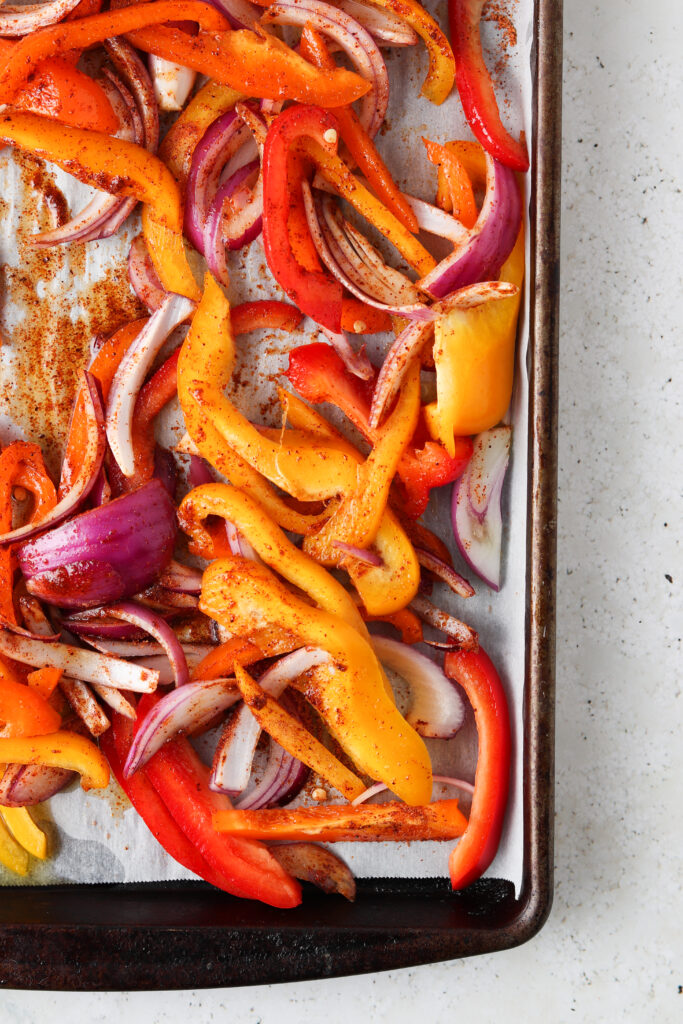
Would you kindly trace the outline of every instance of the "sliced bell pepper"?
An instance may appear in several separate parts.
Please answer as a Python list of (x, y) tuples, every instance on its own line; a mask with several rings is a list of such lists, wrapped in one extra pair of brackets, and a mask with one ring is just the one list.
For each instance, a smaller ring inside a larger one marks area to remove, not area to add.
[(0, 863), (10, 870), (17, 874), (24, 876), (28, 873), (29, 865), (29, 854), (13, 837), (3, 821), (0, 818)]
[(356, 298), (345, 295), (342, 300), (342, 311), (341, 324), (342, 330), (349, 333), (364, 334), (384, 333), (390, 331), (392, 326), (391, 317), (385, 311), (372, 307)]
[(235, 678), (245, 703), (263, 730), (285, 749), (348, 799), (352, 800), (361, 795), (365, 788), (364, 782), (344, 765), (292, 715), (288, 712), (248, 674), (242, 666), (235, 664)]
[(38, 859), (44, 860), (47, 856), (47, 838), (44, 832), (37, 826), (26, 807), (0, 807), (0, 813), (5, 824), (14, 838), (24, 850)]
[(251, 641), (236, 637), (225, 642), (212, 650), (195, 666), (191, 676), (193, 681), (227, 678), (234, 675), (235, 663), (249, 665), (261, 660), (266, 656), (262, 650)]
[(438, 320), (435, 325), (434, 359), (436, 368), (437, 400), (425, 407), (424, 413), (428, 431), (452, 454), (454, 450), (454, 436), (479, 433), (496, 425), (508, 409), (512, 391), (517, 323), (524, 269), (524, 236), (522, 227), (514, 248), (501, 271), (500, 280), (517, 285), (518, 292), (510, 297), (496, 298), (468, 308), (455, 307)]
[[(337, 142), (337, 122), (331, 114), (316, 107), (304, 106), (292, 106), (278, 116), (268, 130), (263, 155), (263, 241), (267, 262), (277, 282), (302, 311), (324, 327), (335, 333), (341, 331), (341, 313), (342, 287), (329, 273), (312, 265), (304, 266), (297, 259), (292, 247), (289, 218), (294, 193), (300, 206), (300, 185), (291, 177), (296, 173), (304, 173), (300, 162), (288, 166), (290, 153), (295, 143), (305, 137), (320, 139), (322, 151), (335, 150)], [(305, 224), (298, 226), (303, 236), (311, 237)]]
[(339, 616), (365, 636), (367, 632), (356, 606), (343, 586), (315, 561), (293, 544), (253, 498), (228, 485), (216, 483), (198, 486), (184, 498), (178, 509), (179, 526), (191, 537), (190, 550), (194, 550), (193, 543), (196, 539), (205, 545), (203, 521), (210, 516), (219, 516), (233, 523), (255, 549), (258, 555), (278, 573), (299, 589), (308, 594), (317, 605), (331, 613)]
[(15, 96), (12, 103), (12, 107), (52, 118), (62, 123), (111, 135), (118, 131), (119, 124), (106, 94), (99, 84), (64, 58), (54, 57), (40, 63), (31, 77)]
[(332, 72), (324, 72), (315, 68), (276, 37), (249, 30), (222, 32), (201, 32), (193, 37), (177, 29), (161, 26), (128, 33), (129, 41), (139, 49), (193, 69), (250, 96), (275, 100), (291, 99), (303, 103), (314, 102), (324, 107), (338, 107), (355, 101), (367, 93), (371, 87), (369, 82), (353, 72), (340, 68)]
[(453, 216), (469, 229), (473, 227), (476, 222), (478, 215), (472, 183), (466, 169), (453, 151), (446, 147), (423, 138), (429, 160), (439, 168), (443, 175), (447, 185), (450, 201), (449, 209), (453, 212)]
[(157, 0), (152, 3), (139, 3), (131, 6), (65, 22), (35, 31), (25, 36), (4, 53), (0, 76), (0, 102), (7, 103), (12, 101), (17, 92), (28, 79), (38, 64), (46, 58), (72, 50), (84, 49), (109, 38), (151, 25), (157, 25), (172, 20), (188, 19), (200, 23), (208, 30), (220, 31), (228, 27), (228, 21), (214, 8), (198, 0)]
[[(180, 828), (210, 866), (224, 881), (224, 888), (236, 896), (259, 900), (275, 907), (291, 908), (302, 902), (300, 885), (289, 876), (264, 846), (256, 842), (221, 835), (214, 830), (212, 820), (213, 814), (231, 807), (227, 797), (210, 789), (208, 784), (209, 772), (185, 738), (175, 738), (164, 745), (145, 765), (145, 773)], [(158, 698), (151, 694), (141, 698), (138, 710), (137, 726)]]
[(232, 307), (230, 311), (232, 330), (236, 336), (258, 329), (276, 329), (292, 332), (299, 326), (303, 318), (303, 314), (293, 305), (275, 300), (260, 300), (248, 302)]
[(154, 472), (154, 466), (156, 442), (154, 434), (154, 419), (177, 394), (177, 367), (180, 349), (176, 349), (155, 372), (139, 391), (134, 408), (131, 432), (135, 459), (135, 471), (129, 482), (130, 489), (138, 487), (152, 479)]
[(364, 620), (368, 622), (385, 622), (391, 624), (400, 632), (402, 643), (413, 644), (423, 641), (423, 631), (421, 621), (409, 608), (405, 608), (395, 613), (383, 616), (372, 616), (365, 609), (361, 608), (360, 612)]
[(320, 647), (331, 653), (335, 667), (326, 670), (323, 681), (314, 683), (307, 696), (321, 714), (342, 747), (361, 771), (381, 780), (410, 805), (427, 802), (431, 793), (431, 765), (424, 742), (404, 720), (386, 691), (383, 673), (368, 641), (354, 628), (339, 617), (319, 608), (312, 607), (286, 587), (263, 565), (235, 557), (214, 561), (203, 574), (200, 610), (233, 632), (245, 636), (269, 622), (297, 635), (302, 643)]
[(461, 836), (467, 827), (467, 820), (459, 809), (457, 800), (452, 799), (419, 806), (410, 806), (396, 802), (377, 804), (363, 803), (357, 806), (333, 805), (290, 808), (271, 808), (252, 811), (244, 810), (230, 810), (214, 814), (214, 826), (219, 832), (262, 839), (283, 840), (311, 839), (323, 842), (354, 841), (358, 842), (387, 841), (444, 840)]
[(109, 781), (109, 769), (105, 758), (91, 741), (76, 733), (68, 731), (57, 731), (48, 735), (11, 738), (0, 738), (0, 763), (37, 764), (66, 769), (81, 774), (81, 786), (85, 791), (92, 788), (105, 789)]
[(181, 187), (186, 184), (190, 171), (194, 150), (211, 124), (219, 117), (234, 108), (236, 102), (244, 98), (242, 94), (219, 82), (209, 81), (193, 97), (166, 134), (159, 148), (158, 154), (171, 171)]
[(449, 868), (452, 887), (455, 891), (464, 888), (480, 877), (493, 860), (498, 847), (503, 826), (509, 786), (511, 747), (510, 721), (507, 701), (501, 680), (488, 655), (480, 647), (477, 652), (459, 651), (446, 653), (444, 668), (446, 675), (462, 686), (474, 710), (479, 746), (470, 816), (466, 831), (450, 855)]
[(0, 737), (6, 738), (39, 736), (57, 732), (61, 725), (61, 717), (35, 689), (14, 679), (3, 661), (0, 666)]
[(436, 22), (417, 0), (369, 0), (373, 5), (391, 11), (405, 21), (422, 39), (426, 45), (429, 59), (429, 69), (420, 93), (437, 105), (443, 103), (452, 90), (455, 78), (455, 62), (450, 43)]
[(150, 204), (161, 223), (171, 231), (182, 230), (181, 197), (175, 180), (166, 167), (154, 154), (131, 142), (79, 128), (71, 127), (38, 115), (21, 111), (5, 111), (0, 116), (0, 141), (32, 152), (56, 164), (81, 181), (117, 196), (129, 196)]
[[(351, 156), (365, 176), (377, 195), (409, 231), (417, 233), (419, 227), (414, 211), (394, 181), (388, 168), (354, 110), (350, 107), (339, 107), (335, 112), (340, 127), (342, 138), (346, 145)], [(320, 68), (326, 70), (333, 70), (336, 66), (323, 37), (311, 24), (305, 26), (301, 36), (300, 49), (302, 56)]]
[(171, 229), (163, 221), (154, 208), (144, 204), (141, 217), (142, 232), (147, 249), (157, 275), (166, 291), (182, 295), (196, 302), (201, 298), (201, 290), (195, 279), (187, 259), (182, 231), (177, 228)]
[(47, 666), (27, 674), (27, 682), (28, 686), (35, 690), (43, 700), (48, 701), (54, 692), (63, 674), (63, 670), (53, 667)]
[[(486, 168), (485, 151), (479, 143), (467, 140), (453, 140), (445, 143), (443, 148), (456, 157), (458, 162), (463, 168), (474, 190), (484, 191), (486, 184)], [(453, 210), (451, 191), (444, 175), (442, 167), (439, 167), (438, 180), (437, 203), (441, 208), (448, 212)]]
[[(349, 372), (336, 352), (329, 346), (319, 343), (299, 347), (290, 352), (287, 378), (307, 400), (315, 403), (330, 402), (338, 406), (369, 441), (375, 442), (378, 432), (369, 427), (369, 420), (373, 382), (363, 382)], [(411, 446), (404, 453), (396, 469), (404, 490), (403, 509), (408, 516), (417, 517), (425, 510), (431, 489), (452, 482), (462, 474), (472, 454), (472, 440), (468, 437), (454, 438), (454, 453), (451, 457), (443, 447), (424, 437), (424, 426), (420, 426)]]
[(449, 18), (456, 69), (456, 81), (464, 112), (473, 134), (491, 155), (514, 170), (525, 172), (530, 167), (526, 146), (523, 141), (514, 139), (503, 126), (495, 96), (492, 80), (484, 60), (480, 34), (480, 22), (485, 0), (449, 0)]

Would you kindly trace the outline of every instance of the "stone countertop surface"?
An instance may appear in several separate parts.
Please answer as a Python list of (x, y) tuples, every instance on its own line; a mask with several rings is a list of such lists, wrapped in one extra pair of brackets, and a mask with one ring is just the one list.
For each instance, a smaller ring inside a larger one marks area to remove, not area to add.
[(296, 1022), (487, 1022), (670, 1022), (683, 1020), (683, 929), (680, 924), (683, 834), (680, 806), (682, 731), (680, 632), (683, 625), (683, 567), (679, 547), (683, 461), (681, 441), (680, 326), (683, 319), (680, 236), (683, 225), (683, 5), (665, 0), (568, 0), (565, 4), (565, 50), (558, 595), (556, 882), (553, 912), (541, 933), (524, 947), (478, 958), (363, 977), (258, 988), (167, 993), (96, 994), (0, 992), (0, 1019), (11, 1024), (36, 1024), (53, 1015), (72, 1024), (107, 1022), (273, 1024)]

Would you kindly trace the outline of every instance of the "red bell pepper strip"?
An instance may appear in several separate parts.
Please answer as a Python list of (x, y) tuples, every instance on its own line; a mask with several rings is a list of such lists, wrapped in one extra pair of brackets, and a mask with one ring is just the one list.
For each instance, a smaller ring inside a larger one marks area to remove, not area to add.
[(322, 148), (332, 153), (336, 152), (338, 133), (338, 121), (328, 112), (312, 106), (292, 106), (277, 117), (267, 132), (263, 158), (263, 242), (268, 265), (278, 283), (301, 311), (332, 332), (337, 333), (341, 330), (342, 300), (342, 286), (324, 270), (305, 269), (297, 260), (292, 250), (288, 223), (291, 200), (291, 175), (287, 174), (289, 152), (298, 139), (309, 136), (317, 140)]
[(118, 130), (119, 124), (106, 94), (99, 84), (74, 66), (69, 60), (62, 57), (54, 57), (41, 62), (25, 86), (15, 95), (12, 105), (16, 108), (49, 117), (71, 126), (97, 131), (111, 136)]
[[(346, 370), (341, 359), (330, 346), (315, 343), (300, 347), (290, 352), (287, 378), (304, 398), (313, 403), (330, 402), (337, 405), (369, 441), (373, 442), (377, 433), (368, 426), (373, 382), (362, 382)], [(431, 489), (451, 482), (461, 475), (470, 459), (473, 448), (471, 438), (455, 438), (455, 457), (450, 456), (440, 444), (427, 440), (424, 425), (418, 424), (418, 429), (411, 445), (402, 456), (397, 472), (404, 489), (403, 511), (410, 517), (418, 517), (426, 507)]]
[(486, 150), (495, 158), (512, 169), (523, 172), (529, 170), (529, 159), (525, 143), (512, 137), (502, 124), (491, 77), (484, 60), (480, 34), (480, 22), (485, 0), (449, 0), (449, 16), (451, 40), (456, 63), (456, 82), (465, 115), (472, 132)]
[[(213, 869), (225, 879), (226, 889), (236, 896), (260, 900), (272, 906), (286, 908), (297, 906), (301, 901), (300, 885), (289, 876), (262, 843), (219, 835), (213, 828), (212, 818), (216, 812), (231, 809), (230, 801), (222, 794), (213, 792), (208, 786), (209, 770), (199, 759), (189, 742), (183, 738), (176, 738), (166, 743), (150, 760), (145, 767), (145, 773), (182, 831)], [(139, 703), (137, 725), (159, 699), (156, 694), (145, 694)]]
[(232, 329), (235, 336), (259, 329), (267, 328), (284, 330), (288, 332), (294, 331), (300, 324), (304, 315), (295, 307), (290, 304), (274, 300), (259, 300), (251, 302), (246, 302), (232, 307), (230, 312)]
[(497, 850), (503, 825), (509, 786), (511, 743), (510, 721), (507, 700), (500, 678), (488, 655), (480, 647), (477, 652), (463, 651), (446, 653), (444, 668), (446, 675), (463, 687), (474, 710), (479, 746), (473, 797), (467, 829), (450, 856), (449, 867), (452, 889), (457, 890), (464, 888), (479, 878), (493, 860)]

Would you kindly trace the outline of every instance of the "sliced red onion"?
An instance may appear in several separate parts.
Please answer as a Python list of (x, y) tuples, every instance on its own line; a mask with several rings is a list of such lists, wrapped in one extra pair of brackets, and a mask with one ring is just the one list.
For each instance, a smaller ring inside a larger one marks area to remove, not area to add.
[[(252, 205), (249, 200), (255, 186), (260, 180), (260, 161), (252, 161), (236, 171), (218, 188), (207, 216), (203, 237), (202, 249), (210, 269), (216, 278), (227, 287), (229, 280), (226, 261), (226, 249), (235, 250), (246, 246), (260, 234), (262, 229), (262, 194), (260, 204), (253, 216), (245, 216), (245, 210)], [(227, 221), (227, 230), (223, 229)]]
[[(433, 782), (452, 786), (470, 794), (474, 794), (474, 786), (470, 783), (464, 780), (452, 777), (439, 775), (433, 775)], [(388, 790), (389, 787), (382, 783), (377, 783), (370, 787), (352, 801), (352, 806), (358, 806), (374, 796)]]
[(372, 84), (372, 89), (361, 101), (361, 120), (370, 137), (374, 138), (385, 119), (389, 96), (389, 79), (383, 57), (375, 41), (367, 30), (345, 11), (319, 0), (283, 0), (271, 4), (261, 20), (267, 24), (306, 26), (310, 24), (324, 35), (332, 39), (343, 49), (360, 75)]
[(38, 29), (54, 25), (72, 11), (77, 5), (80, 0), (48, 0), (48, 2), (29, 5), (5, 5), (0, 8), (0, 36), (7, 37), (17, 37), (26, 35)]
[(150, 318), (133, 342), (120, 363), (112, 383), (107, 404), (106, 428), (110, 449), (124, 475), (130, 478), (135, 472), (135, 458), (131, 433), (134, 406), (139, 391), (156, 356), (171, 332), (193, 314), (195, 303), (181, 295), (169, 294), (158, 309)]
[[(173, 685), (174, 681), (173, 671), (167, 657), (161, 654), (138, 657), (137, 664), (153, 670), (159, 672), (159, 686)], [(183, 644), (183, 650), (191, 672), (212, 649), (215, 645)]]
[(157, 614), (132, 602), (124, 602), (119, 604), (108, 606), (105, 610), (106, 614), (134, 625), (144, 630), (156, 639), (164, 649), (173, 670), (176, 686), (185, 685), (189, 679), (189, 670), (183, 649), (170, 626)]
[(0, 629), (0, 652), (17, 661), (35, 668), (52, 667), (61, 669), (66, 676), (89, 682), (93, 682), (135, 692), (151, 692), (156, 689), (159, 676), (158, 672), (89, 650), (83, 649), (60, 643), (49, 643), (15, 635), (4, 629)]
[(103, 466), (99, 473), (90, 495), (90, 499), (94, 507), (108, 503), (112, 498), (112, 490), (109, 483), (105, 467)]
[(138, 140), (149, 152), (156, 153), (159, 141), (159, 116), (154, 87), (147, 68), (132, 45), (123, 36), (105, 40), (104, 47), (112, 62), (132, 93), (142, 121), (143, 128), (142, 137)]
[(415, 650), (413, 646), (384, 637), (372, 636), (372, 645), (376, 655), (382, 664), (402, 676), (410, 686), (412, 698), (410, 709), (405, 715), (406, 720), (421, 736), (444, 739), (452, 738), (463, 725), (465, 714), (465, 703), (459, 691), (438, 665), (425, 655)]
[(63, 676), (59, 683), (60, 688), (73, 711), (81, 720), (93, 737), (100, 736), (110, 728), (110, 721), (94, 697), (88, 686), (81, 681)]
[(152, 54), (149, 54), (149, 69), (156, 101), (160, 110), (168, 112), (182, 110), (193, 88), (197, 75), (196, 71)]
[(199, 599), (196, 595), (170, 590), (155, 584), (134, 595), (137, 602), (143, 606), (166, 615), (174, 610), (187, 611), (197, 611)]
[(69, 770), (49, 767), (44, 765), (30, 765), (10, 764), (6, 768), (0, 782), (0, 807), (14, 807), (35, 806), (44, 802), (56, 794), (77, 777), (77, 773)]
[[(210, 785), (215, 790), (233, 794), (240, 793), (246, 788), (251, 774), (253, 758), (261, 731), (260, 725), (247, 706), (243, 705), (235, 714), (220, 738), (214, 757)], [(260, 686), (277, 699), (289, 684), (308, 670), (329, 661), (331, 656), (320, 648), (304, 647), (282, 658), (260, 677)]]
[[(104, 420), (98, 382), (88, 371), (83, 371), (84, 384), (83, 393), (85, 398), (84, 413), (86, 424), (86, 444), (78, 474), (69, 490), (48, 514), (39, 523), (30, 523), (0, 536), (0, 545), (14, 544), (21, 541), (27, 541), (62, 522), (68, 516), (73, 514), (90, 493), (100, 472), (106, 447), (104, 431)], [(45, 536), (33, 543), (40, 544), (45, 543)], [(19, 553), (20, 561), (22, 548)]]
[(297, 878), (315, 885), (327, 894), (338, 893), (351, 902), (355, 900), (356, 886), (354, 877), (347, 865), (335, 854), (330, 850), (317, 844), (309, 842), (290, 842), (271, 845), (269, 851), (287, 872)]
[(194, 454), (190, 454), (189, 480), (191, 487), (195, 488), (208, 483), (214, 483), (216, 479), (212, 471), (206, 462), (201, 456)]
[(184, 227), (186, 235), (194, 247), (203, 254), (204, 234), (211, 206), (216, 193), (223, 170), (230, 159), (250, 137), (249, 130), (235, 111), (231, 110), (217, 118), (210, 126), (195, 148), (186, 187)]
[(96, 683), (90, 683), (91, 687), (102, 700), (106, 704), (119, 714), (134, 721), (136, 717), (136, 709), (123, 695), (118, 689), (106, 686)]
[(178, 480), (178, 471), (175, 459), (171, 451), (156, 443), (154, 451), (154, 466), (153, 477), (161, 482), (167, 492), (172, 499), (174, 498)]
[(91, 637), (106, 639), (126, 641), (134, 641), (140, 639), (145, 635), (143, 631), (126, 623), (110, 618), (104, 614), (98, 609), (96, 615), (80, 615), (66, 617), (62, 621), (63, 626), (74, 636), (87, 640)]
[(418, 547), (413, 547), (421, 566), (431, 572), (448, 585), (453, 592), (464, 598), (468, 598), (474, 595), (474, 589), (466, 579), (462, 576), (450, 565), (426, 549)]
[(332, 546), (338, 549), (338, 550), (364, 564), (375, 567), (381, 567), (384, 563), (379, 555), (367, 549), (354, 546), (341, 541), (334, 541)]
[(200, 594), (203, 576), (202, 571), (172, 560), (159, 576), (159, 584), (167, 589), (182, 593)]
[(22, 545), (18, 552), (20, 566), (30, 593), (59, 607), (82, 609), (129, 597), (151, 582), (171, 559), (176, 533), (175, 508), (159, 480), (151, 480), (136, 490), (78, 516), (59, 527)]
[(453, 252), (443, 260), (419, 282), (421, 288), (437, 298), (443, 298), (458, 289), (477, 282), (496, 279), (516, 240), (522, 216), (522, 201), (514, 170), (513, 171), (486, 153), (487, 187), (484, 202), (475, 225), (461, 242), (455, 245)]
[(210, 0), (211, 4), (224, 14), (234, 29), (247, 28), (252, 28), (255, 23), (260, 17), (262, 12), (261, 8), (249, 2), (249, 0)]
[[(399, 390), (412, 361), (420, 356), (426, 344), (433, 337), (434, 323), (411, 323), (397, 336), (386, 355), (375, 385), (369, 421), (371, 428), (376, 429), (379, 425)], [(517, 286), (507, 282), (491, 281), (469, 285), (459, 289), (443, 301), (434, 305), (431, 311), (435, 317), (445, 316), (453, 308), (465, 309), (488, 302), (510, 297), (518, 292)]]
[(369, 380), (373, 378), (375, 371), (366, 354), (364, 345), (359, 352), (355, 352), (345, 332), (335, 333), (322, 326), (323, 332), (332, 346), (340, 357), (348, 371), (363, 380)]
[(338, 6), (366, 29), (378, 42), (391, 46), (412, 46), (418, 43), (419, 37), (409, 25), (391, 11), (385, 8), (381, 9), (351, 0), (340, 0)]
[(213, 681), (189, 683), (170, 692), (153, 707), (142, 721), (134, 737), (124, 767), (124, 777), (129, 777), (139, 768), (144, 766), (151, 757), (171, 738), (181, 732), (192, 732), (205, 725), (218, 714), (228, 709), (240, 699), (239, 690), (233, 679), (221, 679)]
[(465, 241), (469, 233), (467, 228), (456, 218), (437, 207), (410, 195), (404, 194), (417, 219), (420, 229), (437, 237), (445, 238), (458, 245)]
[(128, 273), (131, 286), (138, 299), (152, 312), (156, 311), (162, 304), (167, 294), (164, 289), (157, 275), (142, 235), (138, 235), (131, 243), (128, 260)]
[(374, 248), (362, 232), (340, 214), (339, 209), (333, 200), (329, 199), (323, 205), (326, 227), (334, 234), (336, 219), (343, 232), (337, 236), (339, 244), (343, 245), (343, 238), (351, 247), (350, 251), (351, 257), (354, 250), (365, 266), (379, 282), (380, 286), (401, 303), (417, 302), (421, 298), (419, 290), (408, 277), (387, 264), (377, 249)]
[(260, 561), (258, 554), (248, 540), (232, 522), (225, 520), (225, 526), (228, 543), (233, 554), (243, 557), (252, 561)]
[(410, 603), (409, 607), (417, 614), (420, 619), (433, 627), (447, 634), (454, 642), (449, 646), (456, 646), (464, 650), (478, 650), (478, 635), (471, 627), (435, 606), (424, 596), (418, 595)]
[(463, 475), (453, 489), (452, 508), (452, 520), (455, 537), (460, 551), (467, 563), (479, 577), (497, 592), (500, 586), (502, 532), (501, 495), (510, 453), (512, 427), (500, 426), (479, 434), (475, 439), (472, 457)]
[(309, 776), (309, 768), (279, 745), (269, 736), (268, 758), (262, 778), (252, 791), (235, 804), (236, 808), (241, 810), (254, 809), (288, 802), (298, 794)]
[[(369, 289), (375, 284), (371, 273), (358, 255), (353, 261), (349, 257), (346, 263), (352, 265), (353, 269), (351, 275), (341, 264), (328, 240), (308, 181), (302, 181), (302, 190), (307, 222), (317, 253), (324, 264), (336, 279), (353, 295), (369, 305), (412, 320), (431, 321), (436, 317), (424, 303), (412, 303), (405, 305), (395, 302), (387, 303), (376, 298)], [(357, 283), (360, 279), (367, 287), (359, 287)]]

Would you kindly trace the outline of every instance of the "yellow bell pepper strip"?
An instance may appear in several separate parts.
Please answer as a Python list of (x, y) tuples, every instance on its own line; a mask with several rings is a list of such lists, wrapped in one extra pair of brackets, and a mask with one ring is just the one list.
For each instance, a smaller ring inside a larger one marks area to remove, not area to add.
[(9, 738), (0, 738), (0, 763), (36, 764), (65, 769), (77, 772), (81, 775), (81, 785), (84, 790), (106, 788), (109, 781), (109, 768), (106, 760), (99, 750), (91, 741), (76, 733), (67, 731), (58, 731), (49, 735), (33, 737)]
[(12, 45), (12, 49), (4, 54), (0, 74), (0, 102), (11, 102), (19, 88), (31, 75), (36, 66), (47, 57), (77, 49), (84, 49), (111, 37), (118, 36), (133, 30), (174, 20), (191, 20), (197, 22), (208, 30), (219, 31), (229, 27), (225, 18), (214, 8), (198, 0), (158, 0), (153, 3), (139, 3), (132, 6), (97, 14), (69, 22), (64, 22), (31, 33)]
[(322, 529), (304, 540), (304, 551), (323, 564), (337, 564), (340, 550), (335, 548), (335, 541), (366, 549), (374, 542), (387, 507), (390, 487), (402, 456), (414, 434), (420, 411), (420, 367), (417, 358), (408, 370), (395, 407), (381, 430), (370, 453), (358, 470), (356, 486), (344, 497), (336, 510)]
[(419, 806), (409, 806), (396, 802), (377, 804), (364, 803), (357, 806), (333, 805), (290, 808), (271, 808), (256, 810), (230, 810), (216, 813), (213, 818), (214, 827), (220, 832), (263, 840), (295, 840), (306, 839), (324, 842), (342, 842), (444, 840), (456, 838), (464, 833), (468, 821), (459, 809), (457, 800), (452, 799)]
[(28, 873), (29, 865), (29, 853), (14, 839), (2, 820), (0, 818), (0, 864), (17, 874), (24, 876)]
[(517, 285), (518, 291), (512, 296), (494, 299), (470, 308), (453, 309), (435, 324), (434, 358), (436, 369), (437, 399), (423, 408), (429, 434), (453, 454), (456, 435), (478, 434), (498, 424), (508, 408), (512, 390), (517, 322), (524, 270), (524, 238), (522, 227), (512, 252), (501, 270), (500, 280)]
[(439, 181), (443, 175), (447, 188), (447, 192), (450, 201), (448, 205), (453, 214), (466, 228), (471, 229), (476, 222), (478, 214), (471, 180), (465, 167), (455, 152), (447, 147), (423, 138), (429, 160), (439, 168)]
[(390, 11), (404, 20), (422, 39), (426, 45), (429, 59), (429, 67), (427, 76), (422, 86), (421, 94), (438, 106), (442, 104), (451, 92), (455, 81), (455, 59), (449, 42), (437, 23), (416, 0), (369, 0), (373, 5)]
[(203, 521), (209, 516), (219, 516), (233, 523), (255, 549), (258, 555), (279, 574), (312, 598), (318, 606), (333, 614), (338, 615), (363, 635), (367, 636), (367, 630), (356, 606), (344, 587), (314, 560), (295, 546), (278, 526), (270, 520), (264, 509), (251, 497), (226, 484), (209, 484), (197, 487), (184, 498), (178, 509), (179, 525), (191, 537), (189, 550), (193, 551), (195, 538), (202, 544), (206, 542)]
[(236, 663), (235, 677), (244, 701), (260, 725), (277, 743), (336, 789), (350, 801), (361, 795), (365, 788), (363, 781), (344, 765), (293, 716), (289, 713), (249, 675), (243, 667)]
[(275, 624), (297, 635), (303, 643), (328, 650), (335, 663), (306, 695), (321, 714), (333, 735), (360, 771), (382, 781), (408, 804), (426, 803), (431, 795), (431, 764), (424, 742), (405, 721), (386, 692), (383, 674), (370, 644), (354, 628), (337, 616), (308, 604), (289, 590), (264, 566), (238, 557), (214, 561), (204, 573), (199, 608), (232, 632), (246, 636), (266, 624)]
[(341, 68), (331, 72), (318, 70), (274, 36), (249, 30), (222, 32), (202, 32), (193, 37), (175, 28), (159, 26), (128, 33), (128, 40), (139, 49), (193, 69), (215, 80), (238, 90), (249, 96), (277, 100), (293, 100), (332, 108), (349, 104), (360, 98), (370, 90), (371, 84), (355, 73)]
[(194, 277), (186, 256), (184, 239), (181, 230), (172, 230), (164, 224), (152, 207), (145, 205), (142, 210), (142, 232), (152, 263), (161, 283), (166, 291), (182, 295), (198, 303), (201, 297), (201, 290)]
[(436, 261), (424, 247), (405, 227), (398, 218), (355, 177), (340, 157), (326, 150), (313, 138), (306, 138), (300, 142), (300, 148), (313, 162), (321, 176), (371, 224), (392, 243), (410, 266), (421, 276), (428, 274), (436, 265)]
[(194, 150), (211, 124), (219, 117), (232, 109), (239, 100), (244, 99), (243, 94), (219, 82), (209, 80), (197, 93), (181, 113), (164, 138), (157, 153), (170, 170), (182, 188), (186, 182), (189, 175)]
[(525, 141), (514, 139), (503, 126), (495, 96), (492, 80), (484, 60), (480, 32), (480, 22), (485, 0), (449, 0), (449, 19), (456, 66), (456, 82), (465, 115), (472, 132), (492, 156), (514, 170), (524, 172), (530, 167)]
[(338, 563), (349, 575), (365, 607), (370, 614), (378, 616), (391, 615), (406, 607), (417, 594), (420, 580), (420, 566), (413, 546), (393, 512), (388, 508), (383, 517), (373, 544), (373, 550), (382, 560), (382, 566), (371, 566), (349, 556), (342, 557)]
[(44, 860), (47, 856), (47, 838), (44, 832), (38, 827), (25, 807), (0, 807), (0, 814), (9, 830), (17, 842), (30, 854), (38, 859)]
[(88, 130), (71, 127), (38, 115), (19, 111), (5, 111), (0, 116), (0, 142), (27, 150), (59, 166), (82, 182), (116, 196), (130, 196), (151, 205), (159, 221), (172, 232), (182, 230), (181, 199), (177, 184), (165, 165), (154, 155), (136, 144)]

